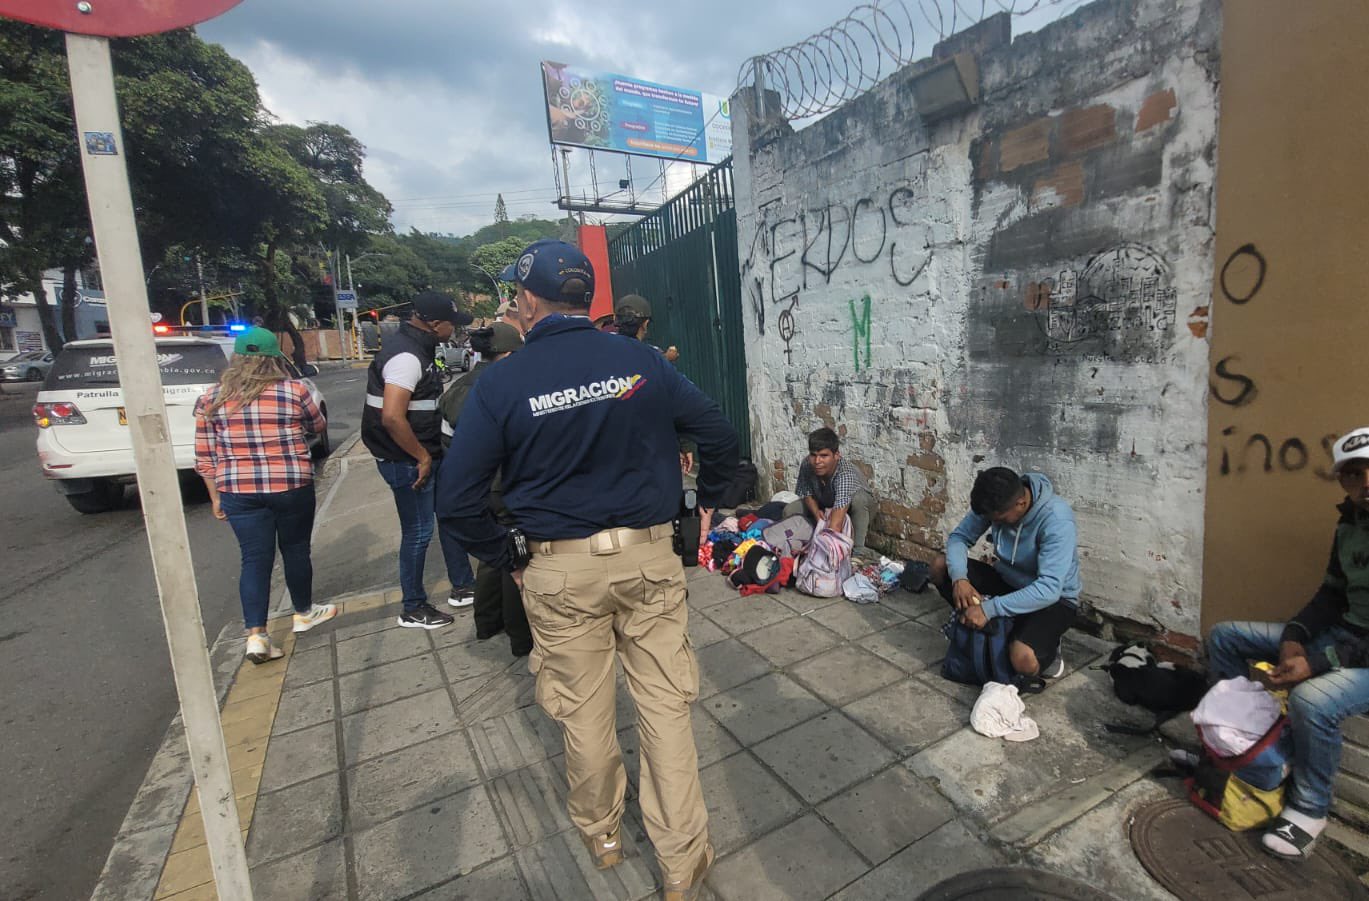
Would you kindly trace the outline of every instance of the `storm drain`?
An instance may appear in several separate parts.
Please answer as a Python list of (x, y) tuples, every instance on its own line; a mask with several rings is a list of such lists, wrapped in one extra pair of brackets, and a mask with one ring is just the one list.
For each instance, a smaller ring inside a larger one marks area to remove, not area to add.
[(940, 883), (918, 897), (918, 901), (1043, 901), (1116, 901), (1113, 897), (1080, 882), (1051, 873), (1031, 869), (1004, 867), (965, 873)]
[(1267, 854), (1259, 844), (1261, 830), (1233, 833), (1183, 799), (1165, 799), (1142, 807), (1133, 818), (1129, 831), (1133, 849), (1145, 869), (1168, 890), (1183, 901), (1229, 901), (1236, 898), (1258, 901), (1290, 901), (1313, 898), (1323, 901), (1367, 898), (1369, 894), (1348, 866), (1321, 840), (1309, 860), (1302, 862), (1286, 861)]

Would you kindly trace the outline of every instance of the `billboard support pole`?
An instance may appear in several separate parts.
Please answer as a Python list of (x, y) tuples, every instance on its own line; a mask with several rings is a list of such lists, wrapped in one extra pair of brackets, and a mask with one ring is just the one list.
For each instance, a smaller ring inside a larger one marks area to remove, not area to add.
[(66, 42), (71, 88), (92, 226), (108, 300), (109, 320), (133, 446), (136, 476), (192, 770), (199, 793), (209, 855), (219, 898), (251, 900), (252, 893), (208, 650), (169, 429), (155, 343), (149, 323), (149, 307), (125, 159), (108, 38), (67, 33)]
[[(570, 185), (568, 165), (569, 148), (560, 147), (564, 189), (567, 205), (569, 208), (570, 194)], [(568, 207), (567, 211), (567, 223), (573, 223), (573, 216)]]

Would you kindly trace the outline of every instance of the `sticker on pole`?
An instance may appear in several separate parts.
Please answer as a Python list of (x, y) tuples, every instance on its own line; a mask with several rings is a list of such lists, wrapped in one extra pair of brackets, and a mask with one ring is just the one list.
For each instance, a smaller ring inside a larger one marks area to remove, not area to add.
[(114, 134), (110, 132), (84, 132), (86, 153), (93, 156), (98, 155), (113, 156), (118, 154)]
[(110, 37), (128, 37), (154, 34), (195, 25), (220, 15), (238, 4), (242, 0), (0, 0), (0, 17), (8, 18), (73, 33)]

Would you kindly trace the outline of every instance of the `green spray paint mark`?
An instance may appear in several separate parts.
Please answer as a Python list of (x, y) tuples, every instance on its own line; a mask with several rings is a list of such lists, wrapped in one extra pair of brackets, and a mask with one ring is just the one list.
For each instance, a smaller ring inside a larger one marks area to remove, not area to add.
[(868, 294), (863, 297), (863, 312), (858, 316), (854, 300), (848, 300), (853, 324), (853, 350), (854, 362), (856, 371), (861, 370), (860, 349), (860, 341), (863, 336), (865, 344), (865, 369), (870, 369), (871, 351), (871, 299)]

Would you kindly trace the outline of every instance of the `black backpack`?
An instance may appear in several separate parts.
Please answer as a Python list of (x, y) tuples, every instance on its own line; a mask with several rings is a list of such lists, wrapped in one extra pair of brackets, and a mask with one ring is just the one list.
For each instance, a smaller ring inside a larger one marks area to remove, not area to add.
[(756, 488), (758, 480), (758, 471), (755, 465), (747, 458), (740, 461), (735, 476), (724, 492), (719, 506), (725, 508), (736, 508), (742, 504), (756, 499)]

